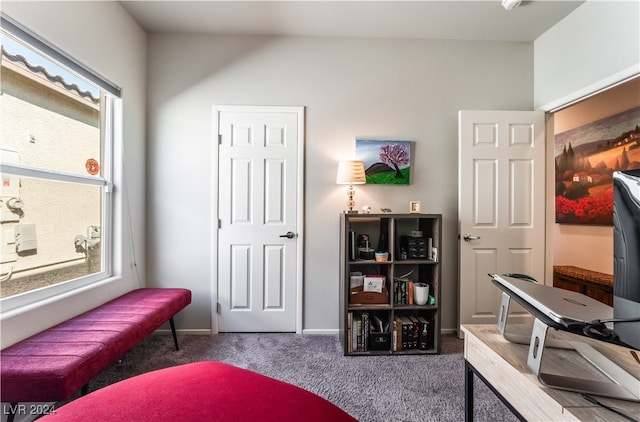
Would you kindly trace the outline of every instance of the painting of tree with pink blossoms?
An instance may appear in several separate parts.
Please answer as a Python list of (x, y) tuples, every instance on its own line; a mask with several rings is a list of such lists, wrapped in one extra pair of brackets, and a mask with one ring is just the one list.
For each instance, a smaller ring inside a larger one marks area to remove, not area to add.
[(356, 158), (363, 161), (365, 166), (366, 184), (372, 184), (408, 185), (410, 181), (411, 147), (411, 141), (401, 140), (382, 140), (356, 139)]

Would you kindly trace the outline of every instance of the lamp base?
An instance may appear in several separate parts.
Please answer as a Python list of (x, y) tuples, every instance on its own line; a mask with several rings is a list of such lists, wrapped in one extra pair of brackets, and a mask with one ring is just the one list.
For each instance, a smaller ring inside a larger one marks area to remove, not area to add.
[(358, 211), (356, 210), (345, 210), (344, 213), (347, 214), (358, 214)]

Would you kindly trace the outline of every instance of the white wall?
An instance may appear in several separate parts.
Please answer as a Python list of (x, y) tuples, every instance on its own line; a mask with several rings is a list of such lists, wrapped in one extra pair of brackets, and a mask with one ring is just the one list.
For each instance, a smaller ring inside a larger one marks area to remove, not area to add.
[(535, 90), (534, 99), (536, 109), (549, 110), (566, 104), (640, 72), (640, 1), (617, 1), (587, 0), (586, 2), (541, 36), (534, 43), (535, 66), (534, 83)]
[[(119, 229), (116, 235), (124, 241), (124, 250), (115, 257), (117, 277), (112, 281), (49, 301), (34, 304), (17, 312), (2, 312), (2, 348), (6, 346), (139, 286), (136, 270), (132, 266), (134, 249), (138, 264), (137, 269), (142, 284), (145, 278), (144, 257), (146, 252), (144, 232), (145, 218), (145, 100), (146, 74), (146, 35), (129, 15), (115, 2), (22, 2), (2, 1), (2, 9), (4, 13), (122, 88), (124, 140), (126, 189), (125, 194), (131, 201), (125, 208), (124, 219), (118, 217), (116, 224)], [(117, 186), (122, 187), (122, 181), (116, 180)]]
[(449, 330), (457, 326), (457, 112), (461, 109), (533, 109), (533, 56), (531, 43), (461, 42), (456, 41), (310, 38), (281, 38), (164, 34), (149, 35), (149, 156), (148, 283), (158, 286), (182, 285), (194, 290), (194, 302), (186, 311), (186, 327), (210, 330), (211, 297), (215, 288), (217, 269), (212, 264), (212, 242), (216, 241), (211, 218), (215, 204), (211, 196), (215, 163), (210, 162), (216, 139), (212, 135), (212, 108), (213, 104), (276, 105), (298, 105), (306, 107), (305, 211), (304, 332), (318, 332), (338, 329), (338, 220), (346, 202), (345, 188), (335, 184), (337, 161), (354, 153), (354, 139), (359, 136), (403, 138), (416, 141), (410, 187), (357, 186), (356, 206), (389, 207), (395, 212), (408, 212), (409, 200), (421, 200), (423, 212), (443, 213), (443, 264), (442, 327)]
[[(546, 110), (561, 107), (640, 73), (640, 1), (599, 1), (589, 0), (540, 37), (534, 43), (535, 65), (535, 107)], [(552, 265), (572, 265), (605, 273), (612, 273), (613, 250), (612, 227), (587, 227), (555, 224), (554, 205), (554, 170), (553, 127), (548, 131), (547, 168), (547, 236), (549, 248), (547, 252), (547, 280), (551, 279)]]

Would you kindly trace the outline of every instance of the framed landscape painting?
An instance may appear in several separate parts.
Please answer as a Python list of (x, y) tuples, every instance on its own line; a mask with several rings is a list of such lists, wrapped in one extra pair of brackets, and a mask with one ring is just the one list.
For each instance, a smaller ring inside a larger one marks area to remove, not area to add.
[(555, 211), (557, 223), (574, 224), (613, 225), (613, 189), (612, 176), (614, 171), (640, 168), (640, 106), (555, 135)]
[(355, 144), (355, 154), (357, 159), (364, 162), (366, 182), (368, 184), (406, 185), (410, 184), (411, 141), (403, 140), (388, 140), (356, 139)]

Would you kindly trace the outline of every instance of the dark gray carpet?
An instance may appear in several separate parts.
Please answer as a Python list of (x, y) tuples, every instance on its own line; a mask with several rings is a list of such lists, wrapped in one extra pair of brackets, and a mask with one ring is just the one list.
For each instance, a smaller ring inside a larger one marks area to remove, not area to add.
[[(439, 355), (348, 357), (343, 356), (337, 336), (320, 335), (272, 334), (225, 334), (213, 336), (179, 335), (181, 351), (174, 351), (172, 336), (156, 335), (149, 338), (127, 354), (122, 361), (107, 369), (90, 383), (90, 391), (132, 376), (158, 369), (196, 361), (209, 360), (221, 361), (254, 371), (307, 389), (331, 401), (362, 422), (393, 421), (464, 421), (464, 363), (458, 339), (443, 341), (443, 353)], [(476, 378), (475, 389), (475, 418), (479, 421), (515, 421), (516, 417)]]

